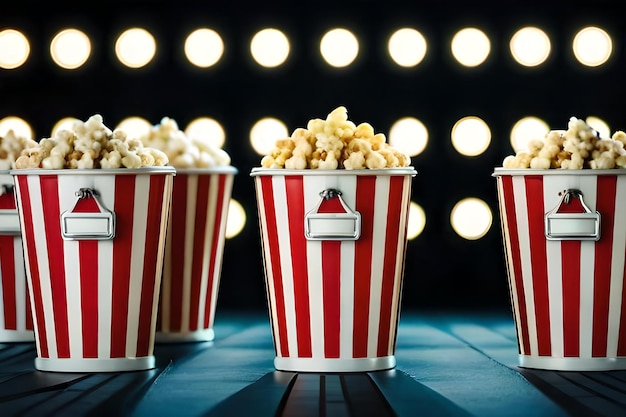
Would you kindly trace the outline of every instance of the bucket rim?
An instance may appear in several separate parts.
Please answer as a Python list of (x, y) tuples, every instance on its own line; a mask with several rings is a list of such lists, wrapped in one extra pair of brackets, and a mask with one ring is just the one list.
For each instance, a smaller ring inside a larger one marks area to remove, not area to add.
[(214, 173), (219, 174), (238, 174), (238, 169), (233, 166), (229, 165), (227, 166), (219, 166), (202, 168), (198, 167), (188, 168), (179, 168), (175, 167), (176, 172), (182, 174), (210, 174)]
[(113, 168), (109, 169), (95, 168), (71, 169), (72, 168), (52, 169), (37, 168), (17, 169), (13, 169), (8, 172), (13, 176), (24, 175), (113, 175), (152, 174), (175, 174), (176, 172), (175, 168), (171, 166), (155, 166), (153, 167), (129, 168)]
[(310, 176), (327, 176), (331, 175), (335, 176), (358, 175), (373, 175), (377, 176), (406, 175), (416, 176), (417, 172), (414, 167), (410, 166), (406, 167), (387, 168), (375, 169), (356, 169), (354, 170), (338, 169), (329, 170), (325, 169), (294, 169), (272, 168), (256, 167), (251, 170), (250, 176), (261, 176), (265, 175), (276, 176), (297, 175)]
[(494, 177), (506, 175), (517, 176), (558, 175), (581, 176), (594, 175), (592, 176), (601, 175), (626, 175), (626, 168), (600, 169), (592, 169), (588, 168), (576, 169), (543, 169), (521, 168), (510, 168), (496, 167), (492, 175)]

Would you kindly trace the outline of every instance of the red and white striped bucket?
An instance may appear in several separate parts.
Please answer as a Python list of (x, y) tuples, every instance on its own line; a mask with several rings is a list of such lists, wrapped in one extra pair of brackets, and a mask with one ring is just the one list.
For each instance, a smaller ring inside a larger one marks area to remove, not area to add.
[(166, 242), (164, 268), (156, 338), (156, 342), (176, 342), (209, 341), (214, 339), (213, 327), (221, 270), (228, 210), (233, 187), (234, 175), (238, 172), (233, 166), (202, 169), (178, 169), (173, 183), (172, 204)]
[(363, 372), (395, 368), (395, 347), (400, 308), (406, 246), (406, 231), (411, 192), (412, 178), (416, 173), (412, 167), (374, 170), (291, 170), (255, 168), (251, 173), (255, 180), (268, 300), (276, 355), (274, 363), (277, 370), (313, 372)]
[(19, 219), (13, 191), (13, 179), (8, 171), (0, 171), (0, 187), (5, 190), (0, 196), (0, 343), (7, 342), (34, 342), (34, 335), (32, 318), (30, 307), (22, 246), (22, 240), (19, 225)]
[(519, 170), (496, 168), (497, 187), (511, 298), (518, 338), (520, 367), (570, 371), (585, 371), (626, 369), (626, 215), (626, 170)]
[(150, 167), (137, 169), (116, 169), (54, 170), (36, 169), (12, 170), (22, 233), (27, 277), (30, 290), (37, 348), (36, 369), (47, 371), (72, 372), (102, 372), (152, 369), (155, 365), (153, 351), (166, 231), (171, 200), (172, 182), (175, 171), (172, 167)]

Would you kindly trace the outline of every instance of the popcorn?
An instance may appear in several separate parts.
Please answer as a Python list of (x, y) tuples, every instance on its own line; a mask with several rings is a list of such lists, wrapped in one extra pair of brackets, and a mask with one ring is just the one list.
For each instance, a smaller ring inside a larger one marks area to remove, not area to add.
[(103, 119), (101, 115), (97, 114), (92, 116), (85, 122), (76, 122), (70, 130), (60, 130), (52, 138), (45, 138), (23, 150), (15, 163), (16, 169), (35, 168), (53, 169), (136, 168), (148, 166), (163, 166), (168, 164), (168, 157), (159, 150), (145, 147), (139, 139), (128, 138), (125, 131), (118, 129), (112, 131), (103, 124)]
[(542, 140), (536, 139), (529, 141), (528, 151), (520, 151), (515, 155), (509, 155), (503, 159), (503, 168), (559, 169), (610, 169), (626, 167), (626, 133), (617, 130), (610, 139), (600, 137), (597, 131), (591, 128), (584, 120), (571, 117), (568, 123), (568, 129), (564, 131), (560, 130), (551, 130)]
[(178, 168), (210, 168), (218, 166), (225, 166), (230, 165), (231, 159), (228, 153), (222, 149), (215, 146), (203, 138), (188, 137), (184, 132), (180, 130), (176, 121), (168, 117), (163, 117), (159, 125), (153, 126), (149, 133), (140, 138), (144, 145), (153, 148), (158, 149), (166, 154), (169, 160), (169, 164)]
[(290, 137), (277, 140), (274, 149), (261, 159), (261, 166), (268, 168), (307, 169), (321, 169), (325, 170), (344, 169), (350, 170), (361, 169), (376, 169), (402, 167), (410, 165), (410, 158), (406, 155), (387, 144), (385, 135), (381, 133), (375, 134), (374, 129), (369, 123), (363, 123), (356, 125), (348, 119), (347, 110), (344, 106), (339, 106), (330, 113), (325, 120), (319, 119), (311, 119), (307, 124), (307, 128), (296, 128)]
[[(13, 130), (9, 130), (4, 136), (0, 136), (0, 170), (4, 170), (7, 171), (15, 168), (15, 162), (16, 160), (24, 149), (37, 145), (37, 142), (22, 136), (18, 136)], [(0, 195), (2, 195), (6, 192), (6, 188), (0, 184)]]
[(23, 150), (37, 145), (37, 142), (31, 139), (17, 135), (13, 130), (9, 130), (4, 137), (0, 135), (0, 170), (9, 170), (15, 168), (15, 162)]

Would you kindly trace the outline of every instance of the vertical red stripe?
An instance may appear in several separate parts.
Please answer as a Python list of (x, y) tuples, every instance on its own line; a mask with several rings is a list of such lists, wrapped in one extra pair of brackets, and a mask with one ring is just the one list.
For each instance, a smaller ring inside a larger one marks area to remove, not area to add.
[(515, 318), (519, 325), (520, 333), (518, 336), (518, 345), (519, 353), (530, 354), (530, 346), (527, 311), (523, 281), (521, 261), (521, 251), (517, 223), (517, 216), (515, 206), (515, 201), (516, 197), (511, 176), (499, 176), (502, 186), (502, 194), (501, 198), (504, 207), (506, 226), (508, 230), (508, 236), (505, 236), (505, 242), (509, 247), (511, 254), (508, 267), (510, 291), (514, 291), (517, 296), (517, 308), (520, 316)]
[(170, 237), (170, 263), (171, 267), (170, 284), (170, 310), (169, 327), (171, 331), (181, 331), (182, 321), (182, 311), (183, 299), (182, 301), (184, 268), (185, 259), (184, 255), (185, 251), (185, 230), (186, 211), (188, 187), (188, 175), (174, 176), (171, 210), (171, 227), (172, 233)]
[[(261, 193), (263, 197), (263, 206), (258, 208), (264, 212), (266, 221), (265, 228), (268, 241), (263, 243), (269, 254), (264, 253), (264, 257), (265, 268), (268, 268), (268, 260), (265, 258), (269, 255), (272, 269), (273, 283), (265, 282), (268, 287), (272, 285), (275, 295), (275, 302), (272, 307), (275, 311), (277, 322), (277, 328), (272, 331), (279, 333), (273, 335), (275, 339), (280, 340), (280, 356), (285, 357), (289, 357), (289, 348), (286, 321), (284, 289), (282, 283), (283, 277), (280, 262), (280, 252), (278, 235), (276, 214), (274, 202), (272, 177), (268, 176), (261, 176), (256, 178), (257, 191)], [(270, 288), (267, 291), (269, 304)], [(263, 236), (263, 230), (261, 230), (261, 236)]]
[(80, 265), (80, 302), (82, 318), (83, 354), (85, 358), (98, 358), (98, 268), (98, 241), (94, 240), (84, 240), (78, 242)]
[(11, 192), (9, 193), (3, 193), (0, 197), (0, 209), (3, 210), (12, 210), (16, 209), (15, 193)]
[(45, 209), (43, 213), (49, 270), (55, 331), (56, 335), (57, 353), (59, 358), (70, 358), (66, 287), (66, 280), (64, 260), (64, 247), (61, 234), (60, 217), (60, 207), (58, 185), (58, 177), (54, 175), (39, 175), (41, 189), (42, 205)]
[(400, 228), (402, 209), (402, 203), (404, 178), (400, 176), (390, 176), (389, 193), (387, 207), (387, 215), (385, 237), (385, 242), (381, 296), (381, 305), (378, 338), (377, 356), (386, 356), (390, 354), (389, 349), (389, 343), (391, 334), (391, 320), (393, 304), (394, 286), (396, 279), (396, 266), (398, 246), (398, 240), (400, 237)]
[(40, 357), (45, 358), (49, 358), (49, 352), (44, 317), (40, 277), (38, 263), (38, 255), (35, 244), (35, 231), (33, 226), (32, 209), (30, 199), (30, 193), (26, 175), (20, 175), (15, 178), (19, 185), (18, 186), (19, 209), (24, 220), (22, 232), (25, 249), (28, 254), (28, 262), (27, 267), (33, 291), (32, 297), (35, 310), (34, 318), (37, 323), (36, 341), (39, 347)]
[(581, 279), (580, 262), (574, 261), (580, 258), (581, 245), (581, 241), (561, 241), (562, 292), (563, 300), (563, 331), (564, 357), (578, 357), (580, 354), (580, 285)]
[[(340, 318), (341, 308), (340, 304), (341, 270), (341, 241), (326, 240), (321, 242), (322, 276), (323, 305), (324, 329), (324, 356), (327, 358), (339, 358), (340, 350)], [(333, 198), (322, 202), (318, 210), (319, 213), (344, 213), (345, 211), (338, 198)]]
[(14, 246), (14, 236), (10, 235), (0, 235), (0, 263), (2, 292), (3, 300), (4, 328), (8, 330), (17, 330), (17, 312), (15, 263)]
[[(161, 226), (163, 222), (164, 208), (163, 200), (172, 196), (165, 194), (165, 185), (168, 179), (168, 175), (150, 175), (150, 184), (148, 192), (148, 208), (146, 220), (147, 226), (146, 230), (145, 249), (143, 263), (143, 275), (140, 279), (142, 283), (139, 313), (137, 348), (137, 357), (149, 356), (152, 350), (151, 335), (153, 327), (152, 314), (158, 299), (155, 295), (157, 271), (161, 271), (163, 256), (159, 256), (159, 248), (162, 236)], [(132, 277), (135, 279), (140, 277)]]
[(213, 312), (210, 307), (213, 301), (213, 295), (212, 288), (218, 284), (221, 262), (221, 253), (217, 251), (220, 250), (220, 242), (225, 237), (219, 232), (224, 218), (228, 214), (223, 212), (229, 208), (223, 206), (226, 191), (225, 186), (226, 176), (220, 174), (218, 188), (216, 214), (214, 221), (214, 227), (209, 264), (209, 272), (204, 317), (204, 324), (205, 328), (210, 328), (213, 324)]
[(600, 238), (595, 244), (593, 320), (592, 341), (592, 357), (606, 357), (607, 351), (609, 303), (614, 222), (615, 210), (617, 175), (599, 175), (597, 179), (597, 194), (596, 209), (602, 216)]
[(544, 226), (545, 216), (543, 197), (543, 178), (539, 176), (527, 176), (525, 179), (528, 216), (531, 261), (535, 310), (538, 344), (538, 355), (543, 356), (551, 355), (550, 323), (548, 285), (546, 242)]
[(305, 214), (303, 177), (299, 175), (285, 176), (286, 195), (288, 212), (289, 234), (291, 250), (295, 304), (296, 326), (298, 349), (298, 357), (312, 357), (311, 331), (309, 297), (307, 265), (308, 265), (306, 248), (307, 244), (304, 233), (304, 222)]
[(373, 228), (376, 176), (367, 176), (357, 176), (355, 210), (361, 214), (361, 236), (355, 243), (354, 286), (353, 354), (353, 358), (367, 358), (369, 316), (371, 277), (371, 267), (373, 236)]
[(126, 357), (126, 341), (128, 310), (129, 284), (131, 263), (133, 219), (135, 187), (135, 175), (119, 175), (115, 177), (114, 210), (116, 214), (116, 235), (113, 247), (111, 326), (111, 358)]
[(322, 252), (322, 269), (323, 307), (322, 307), (324, 319), (324, 356), (327, 358), (339, 358), (340, 352), (340, 316), (341, 308), (340, 294), (341, 242), (329, 240), (321, 242)]
[[(194, 221), (195, 227), (193, 233), (193, 247), (189, 304), (189, 330), (194, 331), (198, 330), (200, 314), (205, 315), (199, 312), (199, 306), (201, 283), (204, 278), (202, 275), (202, 267), (204, 259), (208, 256), (205, 245), (205, 233), (207, 222), (207, 215), (210, 186), (210, 175), (196, 175), (197, 179), (197, 189), (196, 198), (194, 204)], [(182, 234), (183, 231), (176, 231)]]

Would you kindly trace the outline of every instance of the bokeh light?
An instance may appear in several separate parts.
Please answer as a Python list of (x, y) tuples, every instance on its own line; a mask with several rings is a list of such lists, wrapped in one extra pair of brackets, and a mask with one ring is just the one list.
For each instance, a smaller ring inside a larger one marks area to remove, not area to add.
[(451, 134), (451, 140), (454, 148), (461, 154), (467, 156), (476, 156), (482, 154), (489, 146), (491, 142), (491, 132), (487, 124), (481, 118), (474, 116), (468, 116), (461, 119), (454, 124)]
[(359, 44), (358, 40), (354, 34), (348, 30), (343, 28), (336, 28), (330, 30), (323, 35), (320, 44), (320, 52), (325, 61), (331, 66), (339, 68), (345, 67), (353, 63), (357, 57), (359, 52)]
[(88, 36), (83, 32), (77, 29), (72, 28), (68, 28), (57, 33), (52, 40), (50, 46), (50, 55), (54, 62), (60, 67), (66, 69), (76, 69), (84, 65), (91, 55), (91, 42)]
[(22, 66), (27, 60), (30, 54), (30, 44), (26, 36), (20, 31), (13, 29), (7, 29), (0, 31), (0, 68), (7, 69), (14, 69)]
[(250, 51), (253, 58), (259, 65), (268, 68), (273, 68), (282, 65), (288, 57), (290, 52), (290, 46), (289, 41), (285, 34), (278, 29), (270, 28), (266, 28), (256, 33), (253, 37), (250, 44)]
[(612, 40), (606, 31), (598, 27), (589, 26), (582, 29), (575, 35), (572, 45), (572, 49), (575, 57), (581, 64), (591, 67), (597, 67), (607, 62), (613, 51)]
[(236, 200), (231, 198), (229, 203), (227, 223), (226, 226), (225, 237), (228, 239), (232, 238), (240, 234), (246, 224), (247, 218), (245, 210), (243, 206)]
[(493, 214), (488, 204), (484, 201), (477, 198), (470, 197), (463, 199), (456, 203), (451, 212), (450, 223), (455, 232), (460, 236), (468, 240), (476, 240), (482, 238), (489, 230), (493, 222)]
[(256, 122), (253, 126), (250, 132), (250, 143), (254, 150), (260, 155), (268, 155), (274, 148), (277, 140), (290, 137), (286, 124), (278, 119), (271, 117), (266, 117)]
[(389, 39), (388, 44), (388, 52), (393, 61), (400, 66), (405, 67), (413, 67), (421, 63), (425, 56), (427, 51), (427, 45), (426, 40), (420, 32), (412, 28), (401, 28), (394, 32)]
[(224, 44), (222, 38), (215, 30), (208, 28), (201, 28), (195, 30), (189, 34), (185, 40), (184, 47), (185, 55), (190, 63), (198, 67), (203, 68), (211, 67), (218, 63), (223, 55), (224, 51)]
[(548, 58), (551, 52), (551, 43), (547, 34), (542, 30), (538, 28), (529, 26), (519, 29), (512, 37), (509, 44), (512, 57), (520, 64), (527, 67), (535, 67), (545, 62)]
[(127, 67), (135, 69), (143, 67), (150, 63), (155, 56), (156, 52), (156, 41), (152, 34), (143, 28), (131, 28), (123, 32), (117, 39), (115, 46), (116, 55), (120, 62)]
[(475, 67), (481, 65), (488, 57), (491, 51), (491, 44), (489, 39), (484, 32), (476, 28), (464, 28), (456, 33), (453, 38), (451, 44), (451, 50), (454, 57), (461, 65), (468, 67)]
[(428, 143), (429, 135), (427, 128), (421, 121), (413, 117), (405, 117), (396, 121), (389, 130), (388, 139), (389, 144), (409, 156), (413, 157), (422, 153)]

